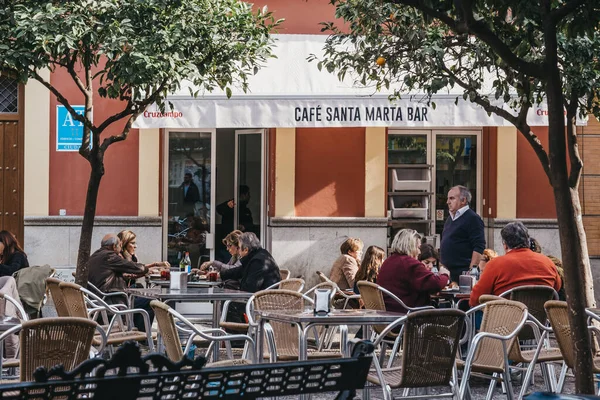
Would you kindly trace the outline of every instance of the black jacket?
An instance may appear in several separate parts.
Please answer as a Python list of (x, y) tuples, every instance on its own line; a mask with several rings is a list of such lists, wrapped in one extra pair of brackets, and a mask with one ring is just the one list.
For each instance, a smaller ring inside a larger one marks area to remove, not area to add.
[(221, 277), (223, 281), (231, 279), (236, 279), (240, 281), (240, 289), (243, 291), (254, 293), (265, 289), (281, 280), (278, 265), (268, 251), (264, 249), (259, 249), (253, 251), (241, 259), (242, 266), (229, 269), (221, 272)]
[(26, 254), (18, 251), (17, 251), (9, 256), (8, 260), (4, 260), (4, 263), (0, 264), (0, 276), (11, 276), (17, 271), (24, 268), (29, 267), (28, 260)]

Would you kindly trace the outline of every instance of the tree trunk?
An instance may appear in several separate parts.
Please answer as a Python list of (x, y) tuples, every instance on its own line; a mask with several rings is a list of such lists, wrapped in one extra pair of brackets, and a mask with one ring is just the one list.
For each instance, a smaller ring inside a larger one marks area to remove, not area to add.
[(104, 170), (103, 162), (93, 156), (96, 154), (92, 155), (90, 178), (88, 184), (85, 206), (80, 238), (75, 279), (76, 283), (85, 287), (87, 286), (88, 278), (88, 270), (87, 265), (91, 251), (91, 244), (99, 189)]
[(577, 188), (571, 188), (569, 184), (566, 151), (566, 139), (562, 87), (560, 78), (556, 69), (556, 74), (547, 81), (547, 96), (549, 115), (549, 146), (550, 178), (554, 192), (562, 254), (562, 258), (565, 274), (565, 285), (569, 308), (569, 318), (575, 358), (574, 372), (575, 378), (576, 393), (589, 394), (595, 394), (591, 341), (587, 326), (586, 306), (594, 306), (593, 286), (586, 239), (582, 221), (581, 210)]

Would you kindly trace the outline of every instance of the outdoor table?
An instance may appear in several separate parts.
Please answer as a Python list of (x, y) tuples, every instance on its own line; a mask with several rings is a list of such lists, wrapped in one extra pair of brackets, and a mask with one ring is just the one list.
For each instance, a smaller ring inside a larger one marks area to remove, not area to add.
[[(196, 302), (209, 301), (213, 302), (212, 323), (212, 328), (218, 328), (221, 316), (222, 302), (228, 300), (246, 300), (250, 298), (253, 293), (230, 289), (226, 289), (217, 287), (189, 287), (185, 289), (173, 290), (167, 287), (156, 287), (152, 288), (128, 288), (124, 291), (129, 295), (129, 307), (132, 308), (134, 297), (138, 297), (161, 301), (173, 307), (175, 302)], [(218, 351), (214, 351), (214, 361), (218, 361)]]
[[(195, 281), (187, 282), (187, 287), (189, 288), (212, 287), (220, 286), (223, 282), (221, 280), (215, 281), (199, 280), (201, 281)], [(151, 286), (170, 287), (170, 280), (164, 280), (152, 279), (148, 281)]]
[[(262, 338), (263, 332), (263, 325), (271, 320), (281, 322), (287, 322), (300, 325), (300, 352), (299, 356), (300, 360), (306, 360), (308, 348), (307, 343), (307, 333), (313, 327), (318, 325), (327, 326), (358, 325), (367, 326), (392, 323), (406, 314), (385, 311), (360, 309), (335, 309), (324, 315), (315, 314), (312, 310), (303, 311), (295, 310), (283, 310), (255, 311), (260, 317), (259, 341), (257, 339), (258, 351), (259, 356), (263, 354), (263, 342)], [(343, 354), (348, 357), (347, 332), (342, 329), (342, 336), (340, 340)], [(365, 329), (364, 337), (368, 337), (368, 333)]]
[(195, 302), (210, 301), (214, 303), (212, 319), (213, 318), (212, 324), (213, 328), (218, 328), (221, 315), (221, 302), (228, 300), (248, 300), (252, 295), (252, 293), (236, 290), (217, 287), (189, 287), (185, 289), (176, 290), (172, 290), (168, 287), (153, 288), (128, 288), (124, 291), (130, 296), (130, 307), (132, 307), (133, 301), (133, 297), (138, 297), (161, 301), (170, 305), (177, 302)]
[(460, 291), (459, 289), (445, 289), (432, 296), (432, 298), (444, 299), (450, 301), (452, 308), (457, 308), (461, 300), (469, 300), (471, 292)]

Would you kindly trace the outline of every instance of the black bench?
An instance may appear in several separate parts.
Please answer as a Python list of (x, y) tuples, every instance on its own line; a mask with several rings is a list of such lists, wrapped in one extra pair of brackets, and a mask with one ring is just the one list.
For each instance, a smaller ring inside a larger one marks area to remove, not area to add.
[(372, 359), (373, 345), (367, 341), (355, 342), (351, 358), (310, 361), (216, 367), (203, 367), (206, 361), (202, 356), (193, 360), (185, 359), (176, 364), (158, 353), (142, 356), (138, 346), (134, 342), (126, 343), (118, 349), (110, 360), (94, 359), (87, 360), (72, 371), (67, 372), (60, 366), (47, 370), (41, 367), (34, 372), (35, 381), (5, 384), (0, 385), (0, 399), (66, 399), (128, 400), (140, 399), (246, 399), (327, 392), (338, 392), (336, 399), (346, 399), (354, 397), (356, 389), (363, 389)]

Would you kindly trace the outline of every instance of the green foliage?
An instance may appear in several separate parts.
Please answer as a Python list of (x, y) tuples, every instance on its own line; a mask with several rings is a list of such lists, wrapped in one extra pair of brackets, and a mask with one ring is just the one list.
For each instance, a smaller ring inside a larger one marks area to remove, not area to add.
[[(563, 94), (566, 99), (579, 99), (581, 115), (590, 112), (600, 116), (600, 110), (595, 102), (599, 88), (600, 67), (597, 56), (600, 50), (600, 37), (597, 31), (600, 19), (600, 3), (594, 1), (574, 0), (555, 0), (544, 2), (525, 0), (420, 0), (330, 0), (336, 7), (336, 17), (343, 20), (345, 24), (330, 22), (323, 24), (323, 31), (332, 34), (327, 40), (324, 59), (319, 60), (318, 67), (337, 74), (341, 78), (352, 75), (358, 84), (374, 85), (379, 89), (394, 87), (396, 96), (405, 93), (424, 93), (430, 96), (455, 86), (463, 90), (462, 98), (501, 107), (505, 104), (516, 110), (539, 103), (545, 98), (549, 70), (547, 66), (550, 59), (547, 53), (549, 33), (555, 32), (558, 50), (556, 54), (563, 84)], [(386, 58), (382, 67), (375, 62), (378, 57)], [(517, 115), (513, 113), (511, 122), (516, 122)], [(494, 108), (487, 107), (488, 112), (495, 112)]]
[(272, 39), (268, 35), (278, 23), (267, 10), (253, 11), (250, 4), (236, 0), (91, 0), (68, 1), (4, 0), (0, 12), (0, 66), (5, 69), (16, 71), (23, 81), (36, 77), (36, 72), (43, 68), (70, 68), (76, 72), (85, 85), (84, 70), (92, 72), (97, 92), (103, 97), (130, 101), (133, 112), (145, 107), (149, 96), (162, 105), (167, 93), (177, 91), (184, 80), (191, 82), (199, 90), (191, 94), (222, 88), (230, 97), (233, 84), (247, 90), (247, 77), (252, 74), (271, 56)]

